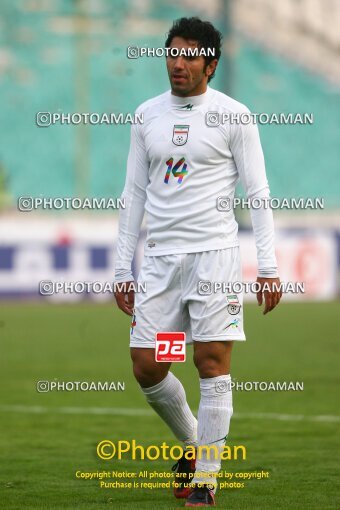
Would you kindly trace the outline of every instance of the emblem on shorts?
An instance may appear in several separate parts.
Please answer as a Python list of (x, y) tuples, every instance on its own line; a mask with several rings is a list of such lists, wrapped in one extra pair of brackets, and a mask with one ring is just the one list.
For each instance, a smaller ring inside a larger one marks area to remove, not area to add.
[(151, 248), (155, 247), (156, 245), (157, 244), (153, 241), (149, 241), (148, 243), (148, 247)]
[(173, 132), (173, 136), (172, 141), (175, 145), (180, 146), (184, 145), (187, 142), (188, 138), (189, 129), (190, 125), (174, 125)]
[(228, 295), (227, 298), (227, 304), (228, 302), (227, 309), (229, 313), (229, 314), (234, 315), (238, 314), (241, 308), (241, 304), (239, 302), (237, 295)]
[(240, 320), (239, 318), (236, 318), (232, 320), (233, 321), (229, 323), (224, 329), (233, 328), (231, 329), (235, 328), (239, 328), (238, 327)]

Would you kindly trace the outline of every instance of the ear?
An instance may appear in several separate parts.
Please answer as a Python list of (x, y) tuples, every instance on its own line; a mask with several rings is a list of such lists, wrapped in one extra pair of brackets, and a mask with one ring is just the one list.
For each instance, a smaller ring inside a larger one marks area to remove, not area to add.
[(212, 75), (216, 69), (218, 62), (218, 60), (216, 59), (214, 59), (207, 65), (205, 71), (205, 75), (208, 77)]

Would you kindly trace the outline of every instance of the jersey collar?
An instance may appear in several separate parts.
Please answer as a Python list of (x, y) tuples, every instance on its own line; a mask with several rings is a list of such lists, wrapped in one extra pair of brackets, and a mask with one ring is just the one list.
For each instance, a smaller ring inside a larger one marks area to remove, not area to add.
[(208, 87), (205, 93), (199, 95), (186, 97), (175, 96), (169, 90), (170, 100), (171, 104), (174, 109), (182, 111), (191, 111), (194, 107), (202, 104), (207, 101), (207, 100), (210, 95), (211, 91), (210, 87)]

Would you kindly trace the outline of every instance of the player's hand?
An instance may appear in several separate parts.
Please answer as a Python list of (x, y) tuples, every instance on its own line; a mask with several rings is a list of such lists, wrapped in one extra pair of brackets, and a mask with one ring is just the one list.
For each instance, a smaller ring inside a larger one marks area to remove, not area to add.
[[(266, 314), (275, 308), (278, 304), (282, 296), (282, 291), (280, 288), (280, 278), (270, 278), (258, 277), (257, 280), (261, 287), (257, 293), (257, 297), (258, 305), (261, 306), (264, 298), (265, 304), (263, 314)], [(264, 288), (265, 282), (266, 284)], [(275, 282), (275, 286), (273, 285)]]
[(134, 315), (133, 314), (134, 302), (134, 293), (135, 295), (134, 289), (131, 289), (133, 282), (119, 283), (120, 290), (114, 293), (118, 307), (125, 313), (130, 316)]

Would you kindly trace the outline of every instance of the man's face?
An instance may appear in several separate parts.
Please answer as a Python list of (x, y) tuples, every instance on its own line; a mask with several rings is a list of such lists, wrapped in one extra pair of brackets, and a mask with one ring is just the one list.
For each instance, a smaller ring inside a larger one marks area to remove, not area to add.
[[(202, 94), (206, 91), (208, 79), (215, 69), (217, 64), (217, 59), (214, 59), (205, 69), (205, 61), (204, 56), (176, 56), (172, 57), (170, 53), (166, 60), (168, 73), (173, 94), (182, 97)], [(170, 45), (170, 48), (185, 49), (198, 47), (197, 41), (190, 40), (186, 40), (181, 37), (174, 37)]]

